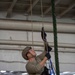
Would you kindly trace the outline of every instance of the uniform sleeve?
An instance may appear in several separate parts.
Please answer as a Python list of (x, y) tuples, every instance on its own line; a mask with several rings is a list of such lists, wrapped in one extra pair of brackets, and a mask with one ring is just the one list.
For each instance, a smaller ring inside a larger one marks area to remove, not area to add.
[(39, 57), (42, 61), (45, 56), (47, 52), (48, 51), (43, 51), (40, 55), (36, 56)]
[[(39, 57), (42, 61), (45, 56), (47, 52), (47, 49), (46, 51), (47, 48), (45, 48), (43, 52), (39, 55), (36, 57)], [(47, 42), (45, 42), (44, 44), (46, 47), (47, 44)]]
[(28, 73), (34, 74), (35, 73), (39, 73), (40, 72), (42, 68), (40, 64), (35, 65), (31, 63), (30, 63), (26, 65), (26, 69)]

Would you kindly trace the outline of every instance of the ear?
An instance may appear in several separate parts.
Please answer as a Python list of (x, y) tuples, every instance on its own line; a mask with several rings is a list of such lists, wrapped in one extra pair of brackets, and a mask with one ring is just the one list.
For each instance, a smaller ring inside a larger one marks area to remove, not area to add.
[(26, 55), (26, 56), (28, 60), (28, 52)]

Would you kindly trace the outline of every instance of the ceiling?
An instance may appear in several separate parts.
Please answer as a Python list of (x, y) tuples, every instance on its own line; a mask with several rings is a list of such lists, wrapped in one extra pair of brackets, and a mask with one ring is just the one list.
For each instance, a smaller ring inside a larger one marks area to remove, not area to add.
[[(3, 12), (1, 11), (6, 12), (7, 12), (6, 17), (12, 18), (10, 17), (12, 17), (12, 13), (18, 13), (28, 15), (37, 15), (38, 17), (38, 15), (46, 17), (47, 16), (51, 16), (52, 15), (51, 8), (51, 0), (0, 0), (0, 12)], [(56, 17), (59, 18), (75, 18), (75, 0), (55, 0), (55, 9)]]

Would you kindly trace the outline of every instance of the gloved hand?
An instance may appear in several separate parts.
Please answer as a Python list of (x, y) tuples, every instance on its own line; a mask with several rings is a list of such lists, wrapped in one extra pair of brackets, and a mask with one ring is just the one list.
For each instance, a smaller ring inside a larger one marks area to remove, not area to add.
[(49, 53), (52, 49), (48, 44), (48, 51)]
[(48, 58), (46, 59), (49, 59), (51, 58), (51, 55), (48, 53), (47, 52), (45, 56)]
[(52, 49), (48, 44), (45, 44), (45, 49), (47, 52), (47, 49), (49, 53)]

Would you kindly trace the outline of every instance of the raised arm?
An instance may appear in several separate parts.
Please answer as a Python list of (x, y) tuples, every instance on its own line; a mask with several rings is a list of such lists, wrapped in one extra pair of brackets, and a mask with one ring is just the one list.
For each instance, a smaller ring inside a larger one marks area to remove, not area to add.
[(42, 60), (45, 56), (45, 54), (51, 51), (53, 49), (47, 44), (49, 43), (45, 42), (45, 48), (43, 52), (39, 55), (36, 57), (38, 57)]

